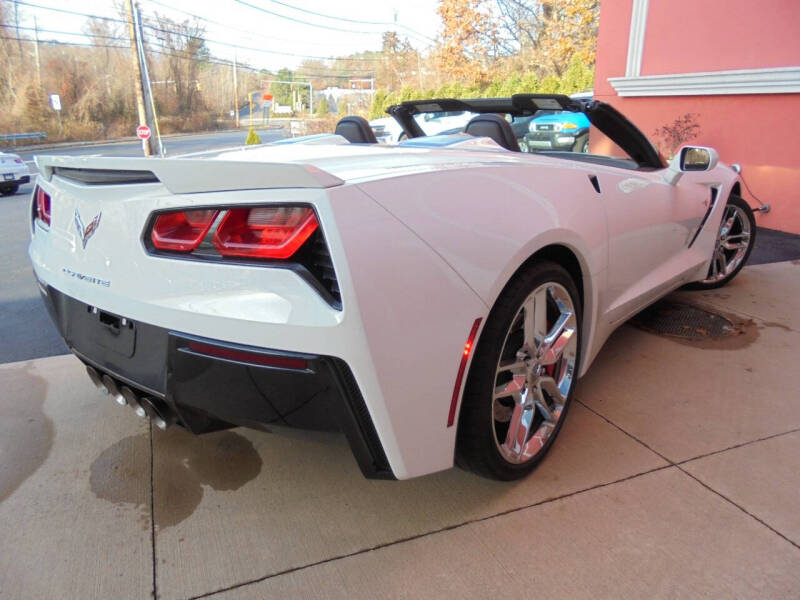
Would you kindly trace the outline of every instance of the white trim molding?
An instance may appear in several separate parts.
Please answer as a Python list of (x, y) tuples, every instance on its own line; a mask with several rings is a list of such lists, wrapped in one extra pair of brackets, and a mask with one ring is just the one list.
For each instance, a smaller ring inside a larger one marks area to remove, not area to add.
[(626, 65), (626, 77), (638, 77), (641, 73), (646, 29), (649, 0), (633, 0)]
[(784, 67), (706, 72), (660, 75), (632, 76), (607, 78), (620, 97), (706, 95), (800, 93), (800, 66)]

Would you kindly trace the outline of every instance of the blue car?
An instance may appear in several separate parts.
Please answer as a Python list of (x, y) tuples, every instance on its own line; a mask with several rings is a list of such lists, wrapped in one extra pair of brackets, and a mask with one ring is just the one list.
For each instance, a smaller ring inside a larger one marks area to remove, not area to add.
[(579, 112), (559, 111), (546, 111), (546, 114), (539, 114), (530, 121), (528, 129), (520, 145), (523, 151), (532, 152), (543, 150), (550, 150), (580, 152), (587, 152), (590, 122), (585, 114)]

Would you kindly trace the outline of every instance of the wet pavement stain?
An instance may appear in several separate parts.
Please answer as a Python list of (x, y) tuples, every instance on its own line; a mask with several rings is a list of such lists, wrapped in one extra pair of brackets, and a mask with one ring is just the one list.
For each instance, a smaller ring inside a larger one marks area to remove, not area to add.
[[(694, 348), (721, 350), (739, 350), (751, 345), (759, 338), (759, 330), (764, 326), (757, 326), (753, 320), (709, 306), (679, 302), (666, 299), (654, 304), (631, 319), (631, 324), (642, 330)], [(684, 324), (676, 321), (671, 328), (668, 323), (673, 312), (680, 310), (682, 306), (701, 315), (705, 312), (705, 318)]]
[[(190, 516), (201, 503), (205, 486), (221, 491), (238, 489), (256, 477), (262, 469), (261, 457), (247, 438), (234, 432), (226, 431), (194, 436), (176, 427), (166, 432), (153, 431), (153, 491), (155, 524), (158, 530), (176, 525)], [(141, 434), (123, 439), (104, 451), (91, 465), (90, 486), (96, 496), (116, 504), (129, 504), (139, 509), (147, 517), (141, 520), (144, 528), (149, 528), (150, 490), (150, 439), (148, 434)]]
[(208, 486), (218, 491), (236, 490), (257, 477), (262, 467), (262, 460), (250, 440), (235, 432), (225, 431), (194, 436), (180, 429), (172, 429), (165, 432), (154, 431), (154, 496), (156, 525), (160, 529), (176, 525), (190, 516), (201, 502), (203, 495), (203, 486)]
[(132, 504), (140, 512), (138, 520), (143, 530), (150, 530), (150, 446), (148, 433), (144, 433), (121, 439), (101, 453), (90, 466), (90, 489), (97, 497), (118, 505)]
[(31, 363), (26, 363), (4, 372), (4, 379), (9, 382), (0, 397), (0, 502), (11, 496), (26, 479), (36, 472), (48, 457), (53, 444), (54, 430), (52, 422), (42, 411), (48, 387), (44, 379), (33, 373)]

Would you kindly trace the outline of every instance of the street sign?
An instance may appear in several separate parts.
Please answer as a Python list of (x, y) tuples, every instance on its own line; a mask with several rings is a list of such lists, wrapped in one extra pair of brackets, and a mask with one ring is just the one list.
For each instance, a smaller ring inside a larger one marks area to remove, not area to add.
[(149, 127), (145, 125), (141, 125), (137, 128), (136, 133), (137, 137), (142, 140), (146, 140), (150, 138), (151, 134), (151, 131)]
[(60, 96), (57, 94), (50, 94), (49, 98), (50, 100), (50, 104), (53, 110), (59, 111), (62, 109), (60, 100)]
[(272, 102), (274, 98), (273, 94), (265, 93), (263, 94), (262, 95), (262, 100), (265, 101)]

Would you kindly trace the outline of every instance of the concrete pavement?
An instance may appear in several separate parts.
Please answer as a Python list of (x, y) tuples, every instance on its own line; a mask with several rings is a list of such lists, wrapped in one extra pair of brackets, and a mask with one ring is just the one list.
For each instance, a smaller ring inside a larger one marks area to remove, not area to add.
[(626, 324), (611, 338), (580, 386), (562, 435), (541, 467), (523, 482), (491, 482), (455, 469), (406, 482), (364, 481), (341, 435), (281, 430), (268, 434), (241, 428), (194, 438), (179, 431), (155, 431), (93, 389), (76, 358), (61, 356), (0, 365), (0, 597), (173, 598), (484, 598), (513, 595), (590, 598), (800, 598), (800, 412), (797, 350), (800, 345), (800, 264), (787, 262), (746, 268), (730, 286), (713, 292), (682, 292), (673, 297), (732, 314), (743, 334), (730, 339), (687, 342), (650, 334)]

